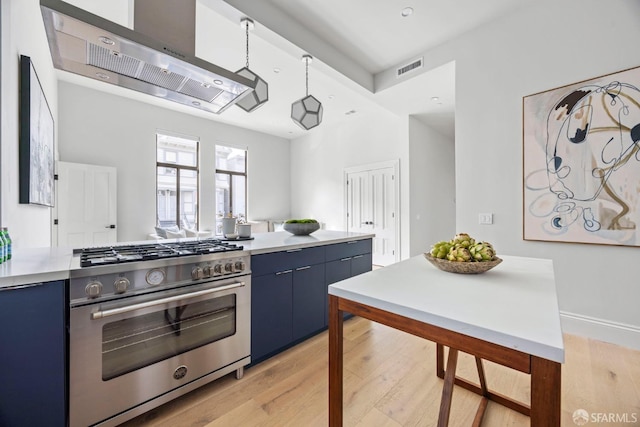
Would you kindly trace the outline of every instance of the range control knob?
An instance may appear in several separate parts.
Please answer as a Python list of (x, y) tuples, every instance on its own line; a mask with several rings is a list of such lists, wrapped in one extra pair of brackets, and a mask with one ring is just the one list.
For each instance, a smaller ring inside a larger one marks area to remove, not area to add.
[(240, 272), (244, 271), (246, 267), (245, 262), (241, 261), (237, 261), (235, 264), (235, 270), (239, 272)]
[(235, 267), (233, 263), (230, 262), (225, 264), (224, 269), (225, 274), (230, 274), (234, 272), (235, 271)]
[(203, 273), (205, 278), (211, 277), (215, 274), (214, 273), (213, 267), (208, 265), (203, 268)]
[(219, 275), (223, 274), (223, 268), (222, 264), (216, 264), (213, 268), (213, 274), (215, 275)]
[(200, 267), (194, 267), (191, 273), (192, 279), (195, 280), (199, 280), (203, 278), (204, 276), (203, 269)]
[(90, 298), (95, 298), (99, 296), (102, 292), (102, 290), (103, 286), (101, 282), (96, 280), (97, 281), (92, 281), (87, 284), (85, 288), (86, 295)]
[(114, 283), (114, 287), (116, 295), (117, 294), (121, 294), (125, 292), (128, 288), (130, 284), (130, 281), (125, 277), (121, 277), (117, 279), (116, 279)]

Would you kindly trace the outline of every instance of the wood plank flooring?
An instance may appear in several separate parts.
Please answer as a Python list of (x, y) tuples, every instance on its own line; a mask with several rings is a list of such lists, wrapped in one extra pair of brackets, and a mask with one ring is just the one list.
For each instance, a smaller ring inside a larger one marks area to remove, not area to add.
[[(151, 426), (156, 427), (245, 427), (328, 426), (328, 334), (324, 332), (268, 360), (246, 370), (243, 379), (238, 380), (231, 374), (125, 423), (121, 427)], [(363, 427), (436, 426), (443, 381), (436, 376), (435, 344), (396, 330), (356, 317), (345, 322), (344, 343), (344, 426)], [(627, 417), (631, 423), (610, 423), (601, 425), (640, 425), (640, 352), (606, 343), (565, 334), (566, 361), (562, 368), (562, 426), (575, 426), (572, 417), (575, 410), (583, 409), (590, 413), (612, 413)], [(530, 398), (529, 376), (484, 361), (488, 388), (528, 403)], [(471, 426), (480, 398), (477, 394), (455, 387), (450, 418), (450, 426)], [(484, 419), (483, 426), (530, 426), (529, 418), (490, 401)], [(477, 382), (478, 378), (474, 358), (461, 352), (458, 362), (458, 375)]]

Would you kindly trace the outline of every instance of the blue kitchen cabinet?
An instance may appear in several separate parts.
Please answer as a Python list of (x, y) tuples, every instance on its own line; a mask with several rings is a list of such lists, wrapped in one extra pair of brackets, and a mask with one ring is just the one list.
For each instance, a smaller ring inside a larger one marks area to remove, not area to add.
[(315, 264), (296, 268), (293, 272), (293, 326), (293, 340), (295, 341), (308, 336), (324, 328), (325, 324), (324, 318), (325, 314), (325, 296), (326, 292), (324, 264)]
[(292, 271), (283, 271), (252, 278), (251, 331), (251, 356), (253, 362), (261, 359), (280, 348), (284, 347), (292, 342)]
[[(329, 245), (326, 246), (326, 262), (325, 266), (326, 282), (326, 286), (372, 270), (372, 239), (365, 239)], [(328, 292), (325, 288), (324, 327), (328, 326), (329, 313), (328, 312)], [(350, 313), (345, 312), (343, 316), (346, 318), (352, 317)]]
[(327, 289), (328, 285), (371, 270), (371, 239), (348, 242), (255, 255), (251, 259), (252, 283), (251, 357), (254, 364), (305, 339), (327, 327), (328, 319), (328, 306)]
[(65, 281), (57, 281), (0, 289), (0, 363), (3, 373), (0, 388), (0, 426), (31, 426), (62, 427), (67, 425), (66, 394), (66, 355), (67, 343)]
[(252, 309), (251, 352), (252, 364), (257, 362), (324, 328), (324, 310), (326, 288), (324, 274), (324, 247), (320, 246), (251, 256), (252, 276)]

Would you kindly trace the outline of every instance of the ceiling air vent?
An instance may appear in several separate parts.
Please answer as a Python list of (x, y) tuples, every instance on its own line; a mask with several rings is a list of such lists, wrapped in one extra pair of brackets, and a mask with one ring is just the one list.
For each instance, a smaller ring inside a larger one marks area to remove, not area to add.
[(398, 68), (397, 69), (396, 78), (400, 77), (407, 73), (418, 69), (423, 67), (423, 59), (422, 57), (415, 60), (408, 64)]

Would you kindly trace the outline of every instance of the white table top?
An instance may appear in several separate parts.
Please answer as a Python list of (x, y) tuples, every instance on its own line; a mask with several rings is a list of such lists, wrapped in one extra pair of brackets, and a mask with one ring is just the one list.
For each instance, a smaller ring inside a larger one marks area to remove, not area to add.
[(330, 294), (493, 343), (557, 362), (564, 363), (564, 348), (552, 260), (499, 255), (504, 261), (489, 272), (481, 274), (457, 274), (440, 271), (421, 255), (398, 263), (333, 284), (328, 288)]

